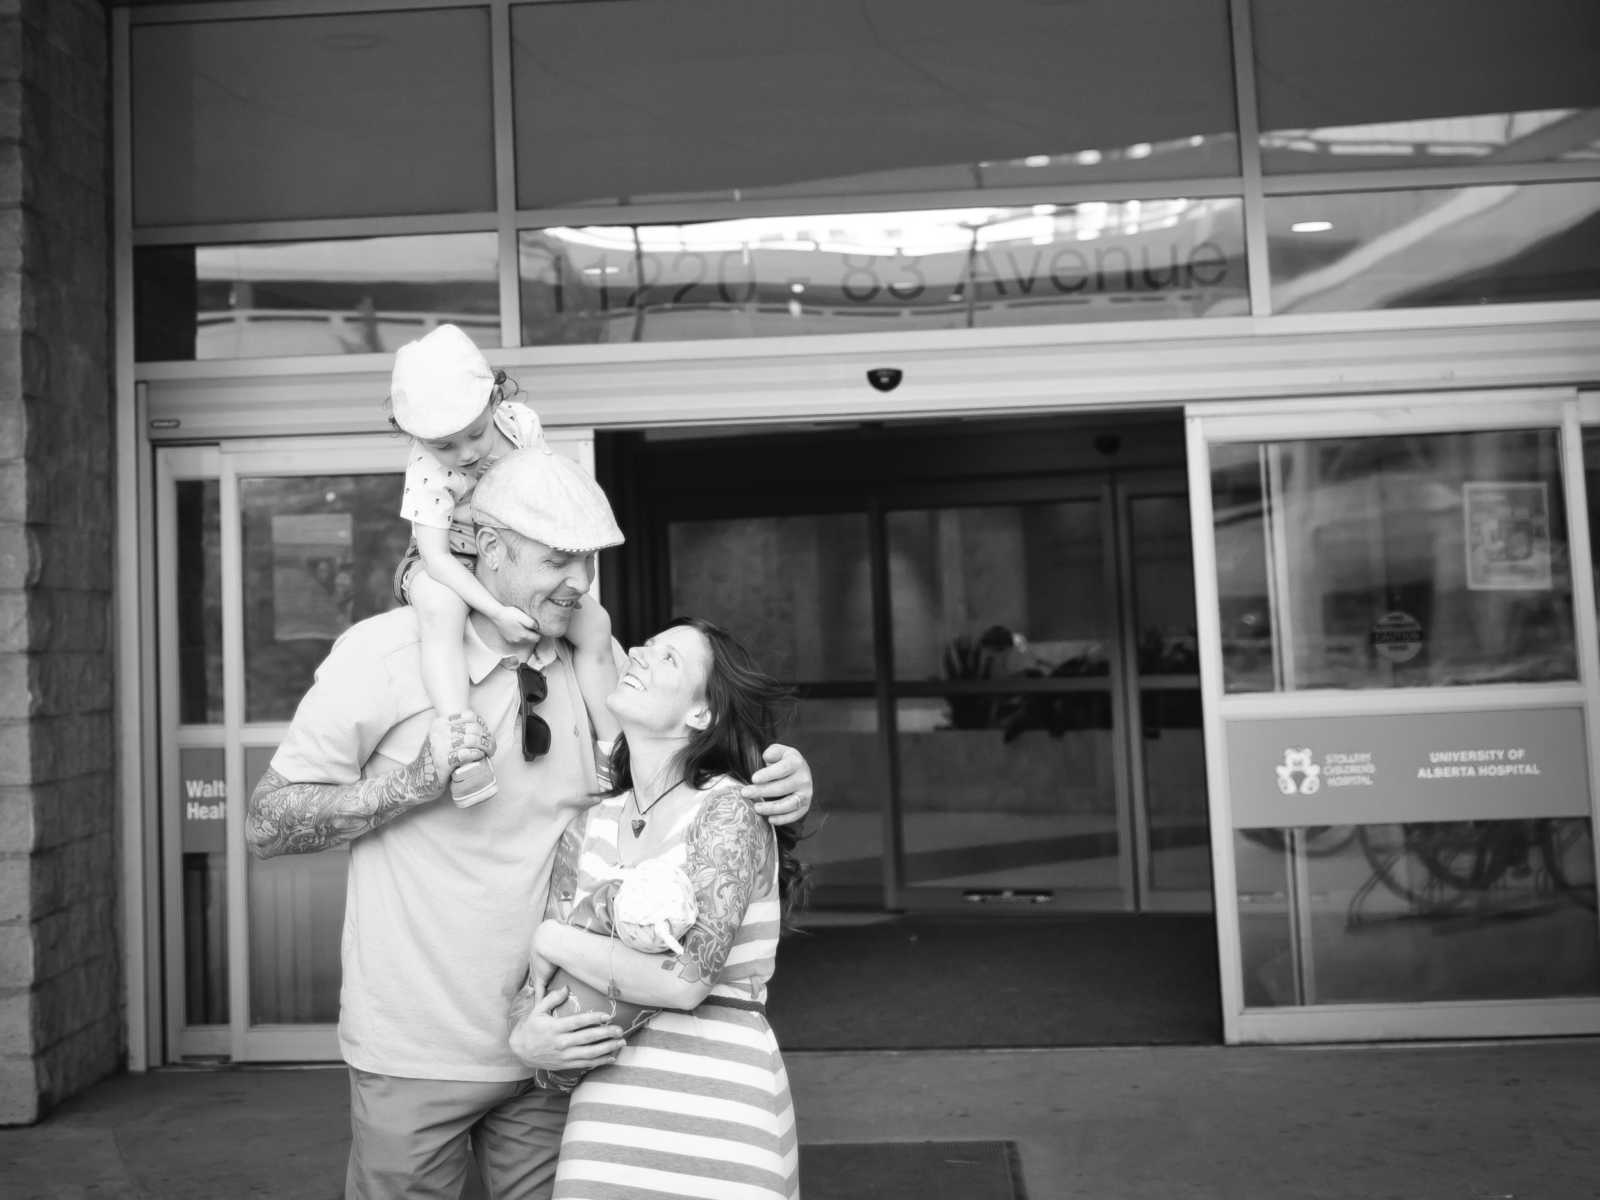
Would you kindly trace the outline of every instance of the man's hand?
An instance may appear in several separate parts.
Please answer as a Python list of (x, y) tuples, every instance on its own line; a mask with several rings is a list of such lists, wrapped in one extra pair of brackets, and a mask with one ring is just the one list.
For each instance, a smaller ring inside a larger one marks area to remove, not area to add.
[(457, 767), (476, 760), (492, 757), (495, 749), (495, 739), (482, 720), (473, 712), (467, 711), (447, 716), (435, 716), (429, 727), (426, 751), (430, 755), (439, 784), (438, 795), (442, 795), (451, 775)]
[(563, 986), (545, 994), (542, 988), (530, 983), (522, 988), (513, 999), (509, 1014), (509, 1043), (512, 1053), (529, 1068), (558, 1071), (587, 1071), (614, 1061), (624, 1044), (620, 1028), (607, 1023), (604, 1015), (596, 1012), (583, 1012), (570, 1016), (554, 1016), (554, 1010), (566, 1001), (568, 991)]
[(763, 752), (765, 765), (753, 774), (751, 783), (740, 791), (744, 798), (754, 801), (754, 810), (776, 826), (802, 820), (811, 806), (813, 785), (810, 768), (801, 754), (793, 748), (775, 743)]

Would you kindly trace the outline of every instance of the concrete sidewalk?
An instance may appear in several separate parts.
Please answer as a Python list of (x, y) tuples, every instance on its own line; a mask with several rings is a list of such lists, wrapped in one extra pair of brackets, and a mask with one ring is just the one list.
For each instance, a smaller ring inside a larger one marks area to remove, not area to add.
[[(1497, 1044), (1332, 1048), (1184, 1047), (889, 1053), (794, 1053), (788, 1057), (804, 1143), (947, 1139), (1016, 1141), (1029, 1200), (1592, 1200), (1600, 1193), (1600, 1039)], [(272, 1197), (336, 1200), (348, 1138), (343, 1069), (193, 1068), (114, 1078), (59, 1109), (35, 1127), (0, 1131), (0, 1196), (7, 1200), (175, 1200)]]

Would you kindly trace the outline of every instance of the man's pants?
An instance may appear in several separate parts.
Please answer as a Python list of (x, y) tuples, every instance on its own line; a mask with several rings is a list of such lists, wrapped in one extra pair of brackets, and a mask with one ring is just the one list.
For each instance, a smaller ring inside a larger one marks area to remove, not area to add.
[(472, 1155), (476, 1157), (488, 1200), (549, 1200), (570, 1097), (566, 1094), (536, 1089), (529, 1080), (505, 1083), (458, 1082), (385, 1076), (350, 1068), (352, 1141), (346, 1184), (346, 1200), (459, 1200)]

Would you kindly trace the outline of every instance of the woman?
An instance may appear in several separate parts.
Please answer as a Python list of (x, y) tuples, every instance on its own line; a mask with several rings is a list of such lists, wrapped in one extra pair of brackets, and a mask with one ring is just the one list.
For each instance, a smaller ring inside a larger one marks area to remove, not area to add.
[[(614, 790), (581, 817), (564, 840), (551, 886), (551, 912), (533, 938), (533, 975), (544, 983), (558, 967), (589, 986), (658, 1012), (625, 1043), (615, 1062), (585, 1075), (573, 1094), (555, 1186), (555, 1198), (590, 1195), (593, 1182), (605, 1181), (607, 1196), (796, 1198), (799, 1194), (797, 1138), (786, 1070), (763, 1009), (783, 915), (798, 898), (804, 873), (794, 854), (795, 826), (771, 827), (738, 794), (774, 737), (774, 707), (785, 693), (729, 634), (709, 622), (682, 619), (628, 654), (628, 667), (604, 703), (621, 730), (612, 758)], [(649, 860), (680, 865), (693, 890), (697, 917), (680, 939), (683, 952), (651, 953), (631, 948), (615, 935), (587, 930), (598, 898), (624, 870)]]

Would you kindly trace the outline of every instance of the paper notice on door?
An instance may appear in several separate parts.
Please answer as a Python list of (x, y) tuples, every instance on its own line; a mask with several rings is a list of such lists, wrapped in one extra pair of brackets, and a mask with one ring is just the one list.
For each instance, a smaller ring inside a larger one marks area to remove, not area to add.
[(353, 593), (353, 518), (349, 513), (281, 515), (272, 517), (274, 636), (277, 641), (304, 639), (333, 640), (351, 624)]
[(1468, 586), (1471, 590), (1549, 590), (1552, 586), (1552, 553), (1547, 486), (1544, 482), (1468, 482), (1463, 484)]

